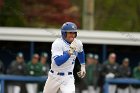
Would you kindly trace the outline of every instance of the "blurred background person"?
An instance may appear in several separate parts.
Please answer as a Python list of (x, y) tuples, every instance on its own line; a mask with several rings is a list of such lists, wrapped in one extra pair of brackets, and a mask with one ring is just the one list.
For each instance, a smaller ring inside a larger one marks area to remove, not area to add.
[[(41, 52), (40, 62), (42, 65), (42, 75), (44, 76), (48, 76), (48, 73), (50, 68), (48, 60), (48, 53), (47, 52), (43, 52), (42, 54)], [(39, 93), (42, 93), (43, 92), (44, 82), (40, 82), (42, 83), (39, 83), (39, 87), (38, 90), (39, 88)]]
[(5, 70), (3, 62), (0, 60), (0, 75), (3, 74), (4, 74), (4, 68)]
[[(80, 91), (81, 89), (80, 93), (88, 93), (88, 88), (89, 84), (87, 84), (93, 80), (93, 68), (92, 70), (93, 66), (93, 54), (92, 53), (88, 53), (86, 56), (86, 76), (84, 80), (80, 82), (83, 83), (78, 86), (81, 87)], [(90, 74), (90, 75), (89, 76), (89, 74)]]
[(88, 54), (87, 57), (87, 62), (86, 60), (87, 64), (87, 68), (86, 71), (87, 69), (86, 81), (88, 88), (88, 93), (100, 93), (100, 81), (101, 83), (100, 79), (102, 68), (101, 64), (99, 62), (99, 56), (96, 54), (92, 55), (94, 54)]
[[(119, 68), (119, 77), (122, 78), (129, 78), (131, 75), (131, 68), (129, 66), (129, 59), (128, 58), (124, 58), (120, 67)], [(129, 93), (129, 84), (118, 84), (118, 93)]]
[[(31, 61), (28, 62), (27, 67), (27, 75), (34, 76), (41, 76), (42, 74), (42, 65), (39, 61), (39, 56), (36, 52), (32, 57)], [(37, 93), (38, 89), (38, 83), (34, 82), (30, 82), (26, 84), (27, 92), (30, 93)]]
[(44, 52), (41, 54), (41, 56), (40, 61), (42, 65), (42, 74), (45, 76), (47, 76), (50, 68), (48, 61), (48, 53)]
[[(133, 70), (133, 77), (136, 79), (140, 79), (140, 63), (139, 61), (138, 66), (136, 66)], [(133, 84), (131, 89), (131, 93), (140, 93), (140, 85), (138, 84)]]
[[(102, 73), (105, 79), (107, 79), (114, 78), (119, 76), (119, 66), (117, 62), (116, 61), (116, 54), (114, 53), (110, 53), (107, 61), (104, 62), (103, 67)], [(116, 91), (117, 86), (114, 84), (110, 84), (109, 87), (109, 93), (115, 93)]]
[[(12, 75), (25, 75), (26, 73), (26, 65), (24, 61), (24, 58), (23, 53), (19, 52), (18, 54), (17, 52), (16, 59), (14, 61), (13, 60), (7, 70), (7, 74)], [(21, 91), (21, 87), (25, 86), (24, 85), (24, 83), (23, 82), (19, 82), (15, 81), (14, 83), (14, 81), (10, 81), (8, 85), (8, 93), (20, 93)]]

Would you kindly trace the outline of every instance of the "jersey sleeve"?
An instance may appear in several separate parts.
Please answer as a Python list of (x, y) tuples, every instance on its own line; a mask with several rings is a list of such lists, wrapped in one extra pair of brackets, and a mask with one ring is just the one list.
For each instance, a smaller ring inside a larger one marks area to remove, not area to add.
[(59, 56), (63, 55), (63, 51), (62, 47), (61, 42), (55, 41), (54, 42), (52, 45), (52, 50), (51, 48), (52, 56), (53, 60), (54, 59)]
[(78, 52), (83, 52), (84, 50), (83, 49), (83, 45), (81, 41), (80, 40), (76, 41), (78, 42)]
[(79, 51), (77, 58), (78, 56), (78, 59), (80, 63), (81, 64), (85, 64), (85, 55), (84, 51), (80, 52)]
[(63, 47), (61, 42), (62, 41), (58, 42), (55, 41), (52, 45), (52, 51), (51, 49), (52, 53), (52, 57), (54, 60), (57, 66), (60, 66), (68, 60), (70, 56), (68, 53), (68, 51), (63, 51)]
[(78, 55), (77, 56), (80, 63), (81, 64), (85, 64), (85, 55), (82, 42), (79, 40), (78, 41)]

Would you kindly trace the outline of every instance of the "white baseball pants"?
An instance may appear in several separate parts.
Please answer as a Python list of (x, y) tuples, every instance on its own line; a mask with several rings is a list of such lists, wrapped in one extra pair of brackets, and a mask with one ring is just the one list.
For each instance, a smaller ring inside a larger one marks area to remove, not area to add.
[(58, 75), (54, 73), (49, 72), (48, 78), (45, 84), (44, 88), (43, 93), (59, 93), (57, 92), (61, 91), (61, 93), (75, 93), (75, 90), (74, 79), (73, 75), (66, 75), (66, 74), (63, 76)]

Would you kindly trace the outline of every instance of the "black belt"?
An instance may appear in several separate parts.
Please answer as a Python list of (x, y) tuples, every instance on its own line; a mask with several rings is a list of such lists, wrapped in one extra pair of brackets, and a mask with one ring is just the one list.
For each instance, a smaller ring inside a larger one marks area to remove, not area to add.
[[(57, 75), (64, 76), (66, 74), (63, 72), (58, 72)], [(72, 75), (72, 72), (68, 72), (68, 75)], [(49, 71), (52, 73), (54, 73), (54, 71), (52, 70)]]

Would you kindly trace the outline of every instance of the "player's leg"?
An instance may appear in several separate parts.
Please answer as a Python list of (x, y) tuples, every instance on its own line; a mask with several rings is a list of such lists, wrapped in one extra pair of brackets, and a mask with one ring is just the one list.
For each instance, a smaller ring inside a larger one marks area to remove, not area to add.
[(140, 93), (140, 88), (138, 88), (136, 92), (136, 93)]
[(36, 88), (35, 90), (34, 85), (33, 83), (27, 83), (26, 86), (27, 92), (30, 93), (37, 93), (35, 92)]
[(8, 85), (8, 89), (7, 87), (8, 90), (8, 93), (13, 93), (13, 85)]
[(57, 93), (59, 91), (60, 83), (58, 78), (57, 77), (49, 76), (45, 84), (44, 88), (43, 93)]
[(60, 87), (61, 92), (64, 93), (75, 93), (75, 89), (74, 78), (73, 76), (66, 76), (63, 80), (63, 82)]
[(21, 87), (16, 85), (14, 85), (13, 88), (13, 93), (20, 93)]
[(118, 93), (124, 93), (123, 89), (121, 88), (119, 88), (117, 89)]
[(110, 84), (109, 87), (109, 93), (115, 93), (116, 91), (117, 86), (113, 84)]
[(38, 84), (36, 83), (33, 84), (34, 92), (32, 93), (37, 93), (38, 91)]
[(88, 87), (88, 92), (91, 93), (96, 93), (95, 89), (93, 85), (89, 86)]
[(127, 87), (125, 88), (123, 93), (129, 93), (129, 87)]
[(96, 89), (96, 93), (100, 93), (100, 87), (97, 86)]

